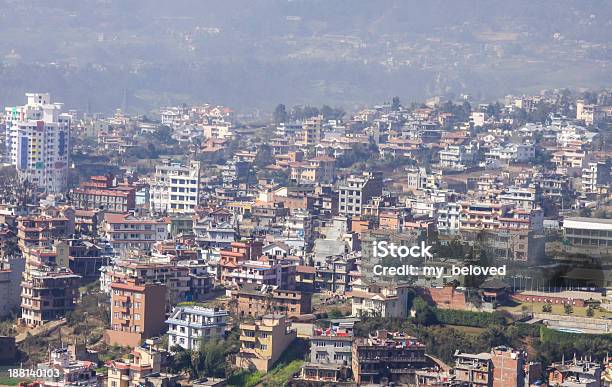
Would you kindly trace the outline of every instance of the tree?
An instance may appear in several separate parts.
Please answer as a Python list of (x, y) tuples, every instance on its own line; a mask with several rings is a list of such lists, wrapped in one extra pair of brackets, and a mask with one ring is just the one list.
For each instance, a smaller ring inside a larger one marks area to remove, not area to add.
[(286, 110), (286, 106), (283, 104), (278, 104), (275, 109), (273, 115), (274, 122), (278, 124), (281, 123), (287, 122), (289, 116)]
[(264, 143), (258, 147), (257, 152), (255, 158), (255, 165), (260, 169), (270, 164), (273, 160), (272, 151), (269, 145)]
[(399, 110), (401, 106), (400, 99), (398, 96), (394, 96), (392, 100), (391, 109), (393, 111), (399, 111)]
[(172, 371), (177, 373), (180, 372), (189, 371), (191, 368), (191, 351), (185, 349), (178, 345), (176, 345), (171, 348), (171, 350), (174, 354), (174, 356), (169, 357), (169, 367)]
[(418, 324), (427, 326), (433, 324), (436, 319), (435, 315), (431, 309), (431, 308), (424, 299), (420, 297), (416, 297), (413, 302), (413, 309), (415, 313), (415, 320)]
[(542, 306), (542, 312), (547, 313), (553, 312), (552, 311), (552, 306), (550, 304), (546, 303)]
[(593, 317), (594, 315), (594, 308), (591, 306), (589, 306), (586, 312), (587, 317)]
[(224, 354), (225, 350), (223, 342), (214, 340), (203, 341), (200, 347), (200, 351), (203, 355), (204, 360), (203, 363), (203, 370), (206, 376), (221, 377), (225, 377), (225, 358)]
[(564, 304), (564, 311), (566, 315), (569, 315), (573, 313), (573, 309), (572, 305), (568, 304)]

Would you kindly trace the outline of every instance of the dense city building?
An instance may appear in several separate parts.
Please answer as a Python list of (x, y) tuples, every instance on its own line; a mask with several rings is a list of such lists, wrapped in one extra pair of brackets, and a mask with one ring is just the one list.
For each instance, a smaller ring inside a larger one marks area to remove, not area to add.
[(62, 103), (52, 103), (50, 93), (26, 93), (27, 104), (22, 106), (6, 107), (5, 112), (6, 133), (5, 137), (7, 149), (10, 155), (10, 161), (17, 169), (20, 179), (29, 181), (36, 187), (44, 191), (52, 193), (60, 193), (66, 189), (70, 159), (70, 138), (71, 116), (62, 112)]

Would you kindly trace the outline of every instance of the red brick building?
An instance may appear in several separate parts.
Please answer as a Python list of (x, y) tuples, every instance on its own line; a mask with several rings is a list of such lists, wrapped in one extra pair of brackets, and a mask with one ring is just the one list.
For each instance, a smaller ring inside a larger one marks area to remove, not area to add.
[(435, 306), (440, 309), (457, 309), (462, 310), (467, 307), (467, 303), (466, 294), (455, 289), (455, 287), (448, 285), (450, 286), (425, 288), (418, 288), (416, 289), (420, 296), (424, 298), (431, 305)]

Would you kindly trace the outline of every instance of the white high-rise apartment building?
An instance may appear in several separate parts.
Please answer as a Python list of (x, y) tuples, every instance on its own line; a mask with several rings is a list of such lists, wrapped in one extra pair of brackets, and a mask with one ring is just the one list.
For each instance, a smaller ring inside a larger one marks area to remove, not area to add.
[(16, 166), (20, 178), (28, 180), (41, 190), (51, 193), (61, 192), (66, 188), (69, 159), (69, 140), (71, 115), (61, 112), (62, 104), (51, 102), (51, 97), (49, 93), (26, 93), (27, 105), (11, 107), (5, 107), (6, 141), (6, 148), (11, 163)]
[(193, 213), (198, 203), (200, 167), (200, 162), (196, 161), (191, 161), (188, 166), (167, 161), (165, 163), (156, 166), (156, 170), (153, 183), (151, 185), (151, 209), (158, 212), (179, 213)]

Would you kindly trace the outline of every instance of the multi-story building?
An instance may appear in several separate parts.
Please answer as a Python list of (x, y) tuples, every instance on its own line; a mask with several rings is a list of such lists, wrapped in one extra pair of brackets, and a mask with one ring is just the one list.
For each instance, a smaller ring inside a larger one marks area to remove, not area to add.
[(41, 214), (21, 216), (17, 219), (18, 229), (17, 235), (20, 248), (42, 247), (47, 248), (51, 247), (54, 240), (58, 239), (67, 238), (73, 234), (75, 230), (75, 210), (69, 207), (65, 208), (46, 207), (42, 209)]
[(465, 168), (471, 164), (474, 158), (472, 148), (471, 146), (457, 145), (450, 145), (445, 149), (439, 151), (440, 165), (443, 168), (447, 168), (451, 169), (460, 170)]
[(501, 163), (507, 164), (511, 162), (522, 163), (529, 161), (535, 157), (535, 146), (532, 144), (508, 144), (504, 146), (500, 145), (493, 148), (485, 155), (487, 161), (498, 161)]
[(232, 298), (237, 300), (237, 308), (236, 313), (241, 316), (247, 316), (256, 317), (271, 313), (281, 313), (290, 317), (294, 317), (312, 313), (312, 293), (292, 290), (265, 287), (259, 288), (255, 288), (251, 286), (244, 286), (239, 289), (232, 292)]
[(270, 259), (264, 256), (256, 260), (248, 260), (238, 262), (235, 268), (224, 276), (225, 283), (229, 285), (238, 285), (246, 284), (276, 286), (281, 286), (282, 278), (282, 264), (275, 259)]
[(437, 210), (437, 229), (440, 234), (449, 235), (456, 234), (459, 230), (460, 226), (461, 204), (454, 202), (449, 202)]
[(549, 385), (564, 387), (598, 387), (602, 386), (602, 369), (600, 364), (583, 358), (579, 359), (575, 358), (568, 360), (563, 360), (560, 362), (552, 363), (546, 370), (549, 382)]
[(165, 329), (166, 285), (148, 283), (140, 284), (131, 278), (124, 282), (112, 282), (111, 287), (111, 316), (110, 329), (106, 329), (106, 341), (110, 344), (128, 345), (134, 347), (144, 339), (159, 335)]
[(532, 185), (528, 187), (508, 187), (508, 189), (501, 193), (499, 197), (500, 202), (505, 203), (510, 203), (515, 204), (516, 208), (527, 210), (531, 210), (540, 206), (541, 198), (541, 188), (537, 185)]
[(193, 231), (196, 237), (196, 241), (199, 246), (203, 248), (219, 248), (226, 249), (231, 247), (231, 243), (235, 241), (237, 236), (236, 230), (230, 223), (222, 222), (217, 223), (211, 219), (206, 219), (204, 220), (196, 220), (193, 225)]
[(349, 273), (355, 269), (355, 259), (338, 255), (336, 256), (326, 257), (325, 262), (315, 262), (316, 269), (315, 280), (315, 288), (320, 291), (343, 294), (350, 289), (350, 282)]
[(416, 383), (416, 370), (426, 367), (427, 361), (425, 355), (425, 345), (415, 338), (406, 334), (397, 332), (377, 331), (376, 334), (371, 334), (367, 337), (359, 337), (355, 338), (352, 349), (352, 368), (353, 378), (357, 384), (380, 384), (384, 381), (396, 383)]
[(176, 307), (166, 321), (168, 325), (168, 349), (170, 350), (177, 345), (189, 350), (191, 349), (195, 350), (199, 349), (201, 342), (213, 338), (223, 338), (225, 333), (225, 328), (227, 324), (228, 312), (217, 308), (205, 308), (195, 306), (191, 307)]
[(374, 197), (378, 197), (382, 196), (383, 181), (381, 172), (365, 172), (361, 175), (350, 175), (339, 187), (339, 213), (343, 215), (361, 215), (363, 206), (369, 202)]
[(277, 315), (272, 314), (261, 317), (261, 319), (252, 323), (244, 323), (240, 324), (240, 341), (241, 345), (239, 353), (236, 356), (236, 366), (240, 368), (249, 369), (256, 369), (264, 373), (269, 371), (278, 360), (282, 354), (291, 344), (296, 339), (297, 335), (296, 331), (291, 329), (284, 315)]
[(556, 172), (563, 175), (569, 175), (573, 173), (577, 173), (581, 171), (585, 164), (588, 160), (588, 156), (584, 151), (568, 150), (560, 150), (552, 153), (552, 161), (556, 167)]
[(585, 104), (585, 101), (580, 99), (576, 101), (576, 119), (584, 121), (586, 125), (590, 126), (595, 125), (601, 122), (605, 119), (605, 112), (600, 106), (593, 104)]
[(134, 349), (131, 353), (131, 357), (118, 360), (112, 360), (106, 363), (108, 369), (107, 382), (107, 387), (135, 387), (145, 385), (147, 376), (152, 375), (159, 375), (161, 369), (162, 357), (162, 352), (157, 349), (156, 343), (151, 339), (147, 339), (143, 345), (136, 345)]
[(581, 191), (585, 194), (591, 194), (608, 193), (608, 186), (610, 182), (610, 167), (606, 163), (600, 162), (592, 162), (582, 169), (581, 180)]
[(460, 232), (500, 230), (525, 230), (542, 231), (543, 227), (543, 214), (542, 210), (538, 208), (529, 210), (517, 209), (515, 204), (511, 203), (477, 202), (461, 202), (460, 228)]
[(243, 242), (231, 242), (231, 250), (220, 250), (220, 279), (223, 283), (227, 281), (227, 277), (238, 267), (238, 263), (242, 261), (255, 260), (262, 255), (262, 242), (258, 241), (247, 241)]
[(25, 271), (21, 285), (22, 289), (21, 298), (21, 320), (27, 325), (32, 327), (39, 326), (47, 322), (61, 318), (65, 316), (67, 312), (74, 310), (80, 276), (73, 274), (69, 269), (63, 268), (55, 268), (47, 266), (42, 266), (39, 268)]
[(21, 289), (20, 285), (22, 276), (25, 266), (25, 259), (21, 257), (17, 258), (7, 259), (0, 259), (0, 293), (3, 297), (0, 297), (0, 317), (6, 316), (19, 307), (21, 300)]
[(154, 180), (151, 184), (151, 206), (152, 210), (157, 212), (178, 213), (186, 212), (190, 213), (194, 212), (199, 200), (200, 161), (192, 161), (187, 165), (176, 163), (167, 160), (162, 164), (156, 166), (156, 171), (154, 176)]
[(105, 213), (101, 224), (101, 228), (100, 232), (102, 237), (107, 240), (116, 252), (127, 251), (131, 249), (150, 250), (155, 242), (164, 240), (168, 238), (168, 225), (171, 223), (166, 219), (147, 219), (137, 217), (130, 213), (126, 214)]
[(608, 219), (603, 219), (579, 217), (571, 217), (563, 219), (563, 236), (565, 240), (576, 252), (580, 252), (598, 256), (608, 256), (612, 251), (612, 220)]
[(26, 93), (27, 104), (23, 106), (9, 107), (5, 108), (6, 136), (6, 147), (10, 155), (10, 163), (16, 166), (20, 179), (26, 179), (35, 185), (38, 189), (53, 193), (63, 192), (67, 184), (67, 176), (69, 161), (70, 115), (61, 113), (62, 103), (52, 103), (50, 93)]
[(381, 286), (383, 285), (364, 283), (360, 278), (352, 282), (352, 290), (347, 294), (351, 298), (352, 306), (352, 316), (370, 316), (390, 318), (403, 318), (407, 317), (408, 309), (408, 286), (401, 284), (389, 285)]
[(333, 183), (335, 178), (335, 159), (332, 157), (323, 155), (304, 161), (295, 162), (290, 164), (291, 168), (291, 178), (292, 180), (301, 184), (316, 184), (314, 183), (324, 184)]
[(512, 386), (523, 387), (525, 380), (525, 368), (527, 356), (525, 352), (517, 350), (504, 346), (499, 346), (491, 349), (491, 359), (493, 367), (493, 387), (499, 387)]
[(474, 354), (464, 353), (457, 350), (454, 355), (455, 361), (455, 380), (463, 385), (477, 386), (498, 387), (512, 386), (521, 387), (525, 386), (527, 372), (530, 368), (526, 361), (526, 353), (504, 346), (493, 347), (489, 353)]
[(303, 140), (304, 145), (309, 146), (314, 146), (320, 143), (322, 138), (323, 132), (322, 134), (323, 115), (318, 115), (320, 116), (310, 118), (304, 122), (302, 126)]
[(310, 380), (329, 383), (342, 381), (348, 376), (348, 372), (351, 366), (353, 334), (346, 331), (332, 328), (326, 329), (322, 329), (316, 328), (310, 340), (310, 356), (309, 361), (304, 364), (301, 371), (301, 379)]
[(94, 362), (75, 359), (67, 348), (57, 348), (49, 351), (49, 358), (47, 362), (38, 364), (37, 369), (42, 371), (46, 375), (57, 375), (43, 382), (42, 386), (47, 387), (70, 387), (76, 385), (84, 387), (103, 387), (102, 379), (96, 373)]
[(184, 301), (190, 301), (199, 300), (213, 288), (213, 275), (208, 272), (208, 265), (198, 260), (175, 260), (172, 256), (150, 257), (137, 255), (129, 258), (116, 259), (113, 265), (100, 268), (100, 286), (103, 291), (110, 292), (110, 285), (114, 282), (122, 282), (132, 279), (147, 283), (159, 283), (167, 286), (167, 304), (172, 305)]
[(117, 184), (112, 174), (103, 176), (92, 176), (89, 182), (82, 182), (79, 187), (72, 190), (71, 195), (72, 202), (76, 209), (85, 210), (96, 210), (100, 209), (110, 212), (118, 212), (123, 213), (136, 208), (136, 201), (135, 196), (136, 192), (136, 188), (128, 184)]
[(455, 381), (476, 387), (493, 387), (493, 368), (491, 362), (491, 353), (486, 353), (474, 354), (464, 353), (457, 350), (454, 355), (455, 361)]

